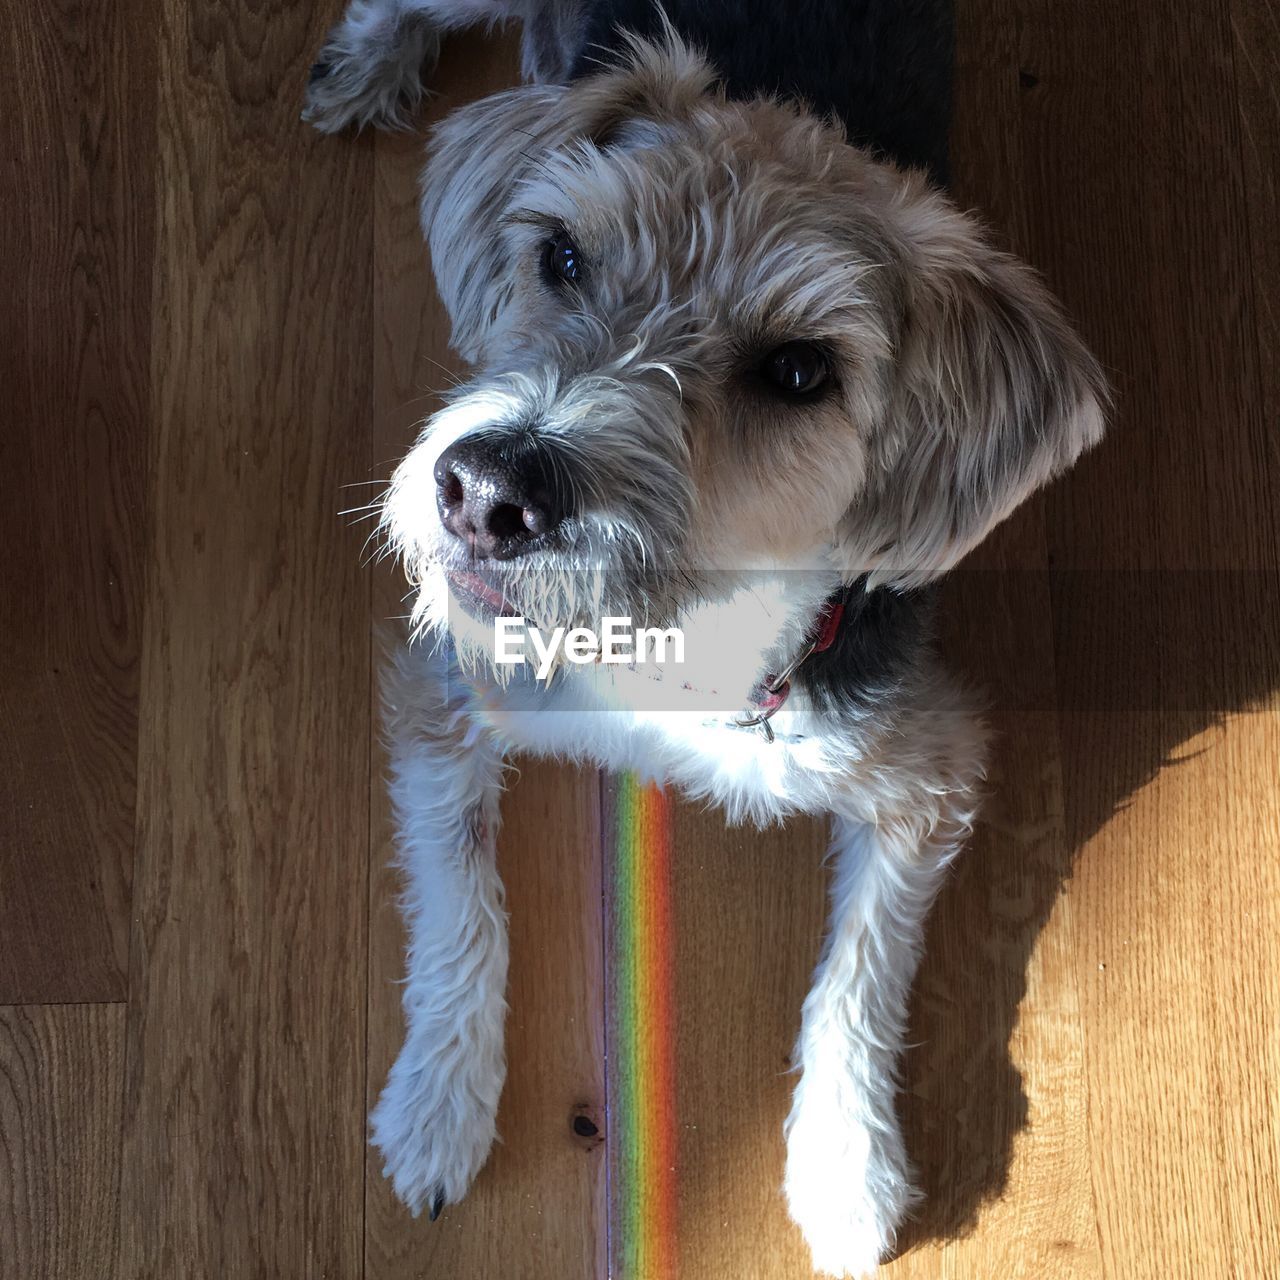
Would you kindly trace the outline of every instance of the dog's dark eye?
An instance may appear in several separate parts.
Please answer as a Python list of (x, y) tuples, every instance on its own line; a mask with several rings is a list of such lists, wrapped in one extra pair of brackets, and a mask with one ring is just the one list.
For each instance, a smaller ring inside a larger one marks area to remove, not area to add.
[(761, 374), (777, 390), (789, 396), (801, 396), (814, 392), (826, 382), (830, 371), (828, 358), (821, 348), (809, 342), (793, 341), (780, 346), (768, 355), (760, 367)]
[(548, 243), (544, 252), (543, 264), (545, 273), (553, 284), (565, 283), (576, 284), (580, 282), (583, 274), (583, 265), (581, 255), (576, 245), (566, 232), (558, 232)]

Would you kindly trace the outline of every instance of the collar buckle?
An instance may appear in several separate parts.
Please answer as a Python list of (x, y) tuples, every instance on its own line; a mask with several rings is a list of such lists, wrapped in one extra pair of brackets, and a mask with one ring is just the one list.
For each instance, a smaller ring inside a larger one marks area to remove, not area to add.
[(847, 589), (826, 600), (805, 644), (780, 673), (766, 675), (751, 693), (750, 706), (731, 722), (741, 728), (759, 727), (767, 743), (771, 744), (777, 739), (769, 721), (786, 702), (791, 690), (791, 679), (799, 668), (816, 652), (826, 651), (833, 644), (842, 619)]

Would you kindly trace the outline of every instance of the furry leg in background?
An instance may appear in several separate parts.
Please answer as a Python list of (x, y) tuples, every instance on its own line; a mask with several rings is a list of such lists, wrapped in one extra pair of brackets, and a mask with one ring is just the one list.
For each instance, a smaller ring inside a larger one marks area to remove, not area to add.
[(397, 1195), (417, 1214), (425, 1204), (434, 1219), (443, 1204), (461, 1200), (487, 1157), (495, 1136), (495, 1117), (505, 1074), (503, 1039), (508, 958), (507, 923), (495, 858), (503, 764), (492, 737), (468, 715), (469, 689), (443, 658), (403, 650), (384, 681), (385, 718), (391, 758), (391, 793), (405, 886), (402, 906), (410, 934), (403, 1002), (407, 1025), (405, 1041), (371, 1118), (373, 1144), (380, 1149)]
[(328, 134), (352, 125), (396, 128), (406, 124), (406, 116), (422, 99), (425, 78), (436, 67), (442, 33), (478, 24), (494, 24), (519, 15), (520, 5), (502, 0), (353, 0), (340, 23), (332, 30), (313, 67), (302, 118)]

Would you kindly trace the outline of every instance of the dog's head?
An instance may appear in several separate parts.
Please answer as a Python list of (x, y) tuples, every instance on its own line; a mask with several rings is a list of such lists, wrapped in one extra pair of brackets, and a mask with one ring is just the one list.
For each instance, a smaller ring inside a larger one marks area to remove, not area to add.
[(637, 42), (625, 64), (567, 87), (525, 87), (465, 107), (440, 126), (424, 181), (423, 220), (456, 348), (478, 371), (431, 420), (392, 481), (385, 523), (420, 589), (418, 619), (433, 626), (447, 622), (449, 590), (475, 610), (513, 600), (542, 623), (576, 624), (605, 608), (668, 618), (706, 585), (705, 572), (823, 567), (845, 581), (870, 572), (874, 585), (913, 586), (951, 567), (1024, 499), (1100, 437), (1103, 388), (1098, 368), (1031, 270), (991, 246), (978, 226), (923, 180), (850, 147), (837, 128), (783, 102), (726, 100), (703, 60), (673, 39), (661, 46)]

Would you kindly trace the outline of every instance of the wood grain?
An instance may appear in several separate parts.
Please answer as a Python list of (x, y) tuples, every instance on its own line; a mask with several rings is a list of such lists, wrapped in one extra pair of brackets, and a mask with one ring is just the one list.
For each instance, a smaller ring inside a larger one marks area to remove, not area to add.
[(298, 10), (283, 5), (195, 7), (173, 0), (160, 7), (158, 194), (152, 357), (152, 506), (142, 687), (138, 853), (132, 945), (121, 1228), (125, 1275), (358, 1276), (362, 1263), (369, 670), (368, 579), (359, 571), (359, 539), (338, 517), (345, 483), (368, 470), (371, 312), (372, 142), (327, 145), (297, 123), (298, 96), (320, 31)]
[[(975, 1275), (1091, 1276), (1100, 1274), (1083, 1118), (1087, 1111), (1074, 969), (1074, 919), (1062, 894), (1073, 854), (1065, 834), (1044, 500), (1037, 496), (994, 534), (947, 583), (942, 614), (943, 649), (949, 664), (987, 694), (992, 741), (989, 794), (978, 830), (942, 891), (927, 928), (926, 950), (914, 993), (902, 1108), (907, 1142), (927, 1199), (901, 1241), (902, 1257), (887, 1271), (894, 1276)], [(1026, 91), (1016, 15), (993, 12), (997, 5), (959, 5), (952, 149), (955, 195), (962, 205), (979, 207), (1005, 242), (1026, 242), (1031, 214), (1016, 127)]]
[(780, 1192), (783, 1170), (782, 1128), (794, 1079), (789, 1070), (801, 1005), (817, 955), (826, 899), (820, 865), (827, 844), (823, 822), (797, 822), (766, 832), (726, 828), (720, 813), (681, 803), (673, 818), (676, 967), (679, 1276), (709, 1280), (728, 1275), (758, 1280), (811, 1275), (803, 1240), (788, 1220)]
[(142, 4), (89, 5), (65, 2), (15, 8), (0, 53), (0, 260), (5, 263), (6, 298), (0, 309), (0, 381), (6, 406), (0, 456), (5, 496), (0, 506), (0, 609), (5, 635), (0, 707), (0, 1003), (122, 999), (125, 994), (130, 876), (132, 867), (149, 368), (154, 28)]
[[(500, 1140), (465, 1203), (446, 1209), (436, 1223), (414, 1219), (393, 1199), (375, 1151), (368, 1154), (366, 1275), (371, 1278), (519, 1276), (528, 1280), (588, 1280), (605, 1274), (604, 1051), (599, 790), (594, 772), (523, 761), (504, 800), (499, 859), (510, 914), (511, 948), (507, 1042), (508, 1074), (498, 1117)], [(377, 147), (375, 406), (377, 475), (384, 478), (412, 439), (416, 423), (438, 403), (429, 391), (446, 385), (458, 366), (447, 350), (448, 326), (432, 290), (428, 263), (417, 222), (417, 180), (423, 156), (420, 140), (382, 137)], [(398, 981), (403, 976), (404, 935), (394, 904), (397, 887), (382, 778), (384, 762), (380, 748), (374, 754), (374, 777), (380, 781), (371, 806), (373, 881), (370, 909), (370, 951), (368, 1101), (371, 1107), (403, 1038)], [(514, 43), (467, 38), (451, 44), (437, 79), (429, 119), (437, 119), (462, 102), (513, 83), (518, 72)], [(395, 632), (389, 621), (402, 613), (403, 579), (389, 569), (376, 579), (374, 632)], [(589, 1115), (602, 1136), (586, 1141), (571, 1129), (575, 1114)]]
[[(365, 525), (337, 517), (374, 494), (454, 368), (416, 222), (417, 138), (316, 138), (295, 121), (306, 68), (330, 18), (276, 4), (58, 4), (15, 11), (0, 59), (0, 135), (11, 180), (0, 186), (0, 244), (9, 270), (0, 358), (5, 393), (0, 772), (0, 1006), (0, 1043), (0, 1277), (430, 1277), (604, 1280), (608, 1226), (604, 1149), (572, 1136), (575, 1109), (603, 1120), (603, 896), (598, 778), (526, 763), (508, 798), (500, 856), (513, 920), (508, 1074), (498, 1147), (469, 1200), (428, 1225), (396, 1206), (365, 1143), (367, 1110), (399, 1045), (401, 948), (374, 711), (375, 634), (402, 609), (397, 575), (360, 567)], [(1280, 981), (1280, 423), (1279, 20), (1273, 0), (1179, 1), (1156, 11), (1136, 0), (961, 0), (954, 161), (958, 196), (1047, 274), (1108, 366), (1118, 391), (1112, 434), (1074, 473), (1004, 526), (949, 585), (944, 640), (950, 662), (990, 691), (996, 750), (985, 822), (938, 902), (916, 991), (900, 1111), (929, 1198), (885, 1276), (1251, 1280), (1280, 1272)], [(821, 822), (756, 834), (681, 804), (676, 833), (681, 1277), (797, 1280), (812, 1273), (779, 1195), (790, 1051), (825, 912)], [(516, 78), (513, 42), (465, 38), (448, 46), (429, 118)]]
[[(1045, 270), (1114, 374), (1119, 400), (1108, 442), (1049, 495), (1046, 506), (1066, 840), (1073, 871), (1063, 905), (1073, 924), (1080, 1050), (1087, 1107), (1083, 1114), (1096, 1243), (1069, 1273), (1264, 1275), (1280, 1255), (1275, 1225), (1256, 1213), (1259, 1185), (1275, 1196), (1274, 1149), (1266, 1141), (1274, 1063), (1256, 1056), (1254, 1020), (1273, 1026), (1274, 990), (1224, 1021), (1220, 981), (1263, 970), (1275, 960), (1262, 915), (1276, 845), (1252, 824), (1274, 828), (1275, 714), (1239, 717), (1245, 708), (1273, 706), (1278, 666), (1274, 630), (1256, 624), (1277, 606), (1273, 444), (1264, 425), (1230, 36), (1225, 5), (1179, 8), (1157, 25), (1137, 6), (1107, 4), (1053, 9), (1014, 5), (1001, 23), (1017, 31), (1021, 108), (1015, 115), (1025, 206), (1014, 243)], [(1251, 822), (1239, 822), (1230, 800), (1245, 777), (1271, 769), (1272, 786), (1258, 789)], [(1243, 919), (1223, 905), (1252, 903), (1259, 888), (1265, 896)], [(1049, 974), (1066, 990), (1071, 968), (1058, 962)]]
[(1256, 325), (1257, 363), (1263, 387), (1262, 413), (1268, 427), (1264, 457), (1275, 493), (1280, 457), (1280, 359), (1280, 238), (1275, 234), (1280, 221), (1280, 164), (1277, 160), (1280, 136), (1280, 10), (1273, 0), (1234, 0), (1229, 9), (1233, 39), (1233, 59), (1240, 116), (1239, 127), (1248, 220), (1249, 277), (1252, 284), (1250, 302)]
[(117, 1271), (117, 1216), (125, 1011), (122, 1004), (0, 1008), (0, 1275), (10, 1280), (106, 1280), (130, 1273)]

